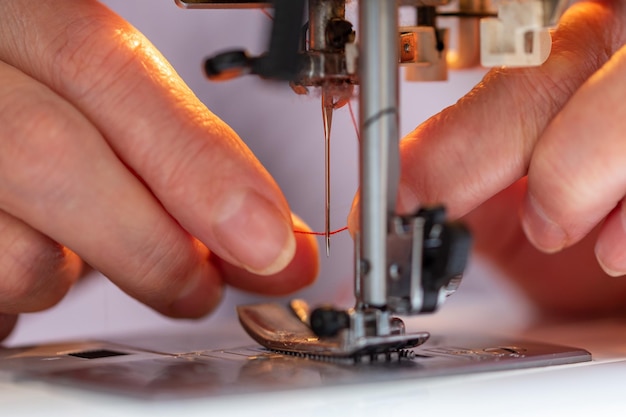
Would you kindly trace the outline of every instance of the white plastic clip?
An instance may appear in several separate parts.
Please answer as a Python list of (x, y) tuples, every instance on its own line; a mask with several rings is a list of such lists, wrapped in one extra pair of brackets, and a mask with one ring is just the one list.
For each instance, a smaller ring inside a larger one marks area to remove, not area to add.
[(538, 66), (547, 60), (551, 50), (551, 36), (548, 28), (544, 27), (544, 6), (542, 1), (534, 0), (504, 0), (498, 7), (498, 18), (490, 18), (482, 19), (480, 28), (481, 48), (481, 64), (486, 67), (503, 66), (517, 67), (526, 66)]
[[(446, 81), (448, 78), (448, 68), (446, 58), (447, 54), (448, 36), (448, 29), (436, 29), (432, 27), (422, 26), (400, 27), (400, 64), (405, 67), (405, 79), (408, 81)], [(441, 42), (442, 49), (438, 50), (438, 42)]]

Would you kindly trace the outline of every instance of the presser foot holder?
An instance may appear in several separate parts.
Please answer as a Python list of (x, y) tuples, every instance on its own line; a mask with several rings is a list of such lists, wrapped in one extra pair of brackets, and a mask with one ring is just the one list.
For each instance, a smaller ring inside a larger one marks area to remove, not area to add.
[(289, 309), (280, 305), (271, 303), (238, 306), (237, 310), (240, 322), (248, 335), (265, 348), (287, 354), (321, 360), (336, 359), (359, 360), (365, 357), (371, 360), (384, 360), (408, 358), (412, 357), (412, 352), (406, 350), (422, 344), (431, 336), (427, 332), (394, 334), (383, 336), (368, 336), (356, 337), (346, 330), (333, 337), (318, 337), (307, 324), (302, 321)]

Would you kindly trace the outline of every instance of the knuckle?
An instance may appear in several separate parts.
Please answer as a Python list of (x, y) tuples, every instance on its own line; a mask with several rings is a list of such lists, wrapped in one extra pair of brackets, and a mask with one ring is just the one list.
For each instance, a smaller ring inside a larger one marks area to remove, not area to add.
[[(68, 23), (64, 31), (59, 32), (58, 36), (52, 38), (46, 48), (50, 51), (51, 58), (49, 62), (50, 68), (48, 72), (56, 77), (55, 82), (63, 86), (70, 87), (70, 91), (76, 91), (77, 86), (81, 88), (80, 81), (85, 80), (94, 80), (95, 75), (99, 74), (104, 75), (108, 71), (98, 71), (99, 67), (109, 69), (117, 67), (117, 57), (123, 56), (122, 52), (115, 53), (114, 43), (110, 46), (103, 42), (95, 43), (104, 37), (111, 39), (122, 33), (122, 29), (107, 24), (107, 20), (101, 16), (91, 14), (77, 16)], [(72, 80), (80, 82), (71, 84)]]
[(50, 66), (47, 73), (53, 75), (52, 84), (71, 95), (74, 100), (82, 101), (87, 97), (90, 102), (97, 101), (99, 95), (106, 91), (109, 97), (114, 94), (121, 95), (129, 95), (133, 93), (134, 85), (128, 83), (122, 88), (111, 88), (116, 84), (123, 82), (128, 74), (148, 73), (148, 63), (137, 57), (143, 55), (142, 50), (150, 48), (144, 37), (108, 11), (95, 9), (91, 13), (75, 17), (57, 37), (52, 39), (48, 48), (51, 52), (51, 58), (48, 62)]
[(0, 262), (2, 274), (0, 281), (0, 311), (14, 313), (39, 310), (47, 308), (55, 304), (63, 297), (79, 274), (78, 270), (72, 266), (68, 259), (69, 252), (60, 245), (43, 236), (35, 236), (31, 233), (16, 233), (3, 233), (3, 238), (0, 244)]
[(141, 246), (135, 253), (128, 257), (132, 265), (128, 265), (128, 270), (133, 271), (135, 278), (132, 287), (128, 289), (129, 295), (139, 298), (147, 304), (158, 309), (172, 303), (178, 296), (202, 260), (197, 248), (192, 247), (200, 245), (194, 242), (192, 237), (188, 236), (188, 242), (181, 242), (179, 238), (163, 233), (163, 229), (155, 227), (151, 236), (146, 237), (145, 242), (150, 242)]

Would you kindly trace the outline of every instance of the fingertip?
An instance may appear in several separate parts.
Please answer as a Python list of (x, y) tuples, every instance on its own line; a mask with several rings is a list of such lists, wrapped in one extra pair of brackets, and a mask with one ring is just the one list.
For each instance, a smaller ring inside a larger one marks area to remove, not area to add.
[(612, 277), (621, 277), (626, 275), (626, 255), (622, 249), (626, 243), (626, 228), (624, 222), (622, 204), (615, 208), (606, 218), (599, 235), (594, 248), (596, 258), (600, 266), (605, 273)]
[(269, 199), (255, 190), (246, 188), (238, 191), (230, 192), (219, 200), (213, 209), (213, 228), (216, 238), (216, 245), (211, 245), (212, 249), (222, 257), (239, 266), (253, 273), (260, 275), (271, 275), (284, 269), (292, 260), (295, 254), (297, 245), (293, 230), (292, 219), (285, 215), (283, 207), (278, 203)]
[[(319, 248), (318, 241), (314, 235), (309, 233), (296, 233), (295, 235), (297, 248), (292, 261), (288, 267), (292, 265), (298, 266), (298, 270), (302, 273), (301, 280), (302, 288), (310, 285), (314, 283), (319, 273), (320, 264), (319, 259)], [(292, 218), (294, 226), (294, 230), (300, 230), (312, 232), (312, 229), (298, 216), (292, 213)]]
[(545, 253), (555, 253), (560, 251), (565, 248), (568, 242), (567, 234), (561, 226), (550, 218), (537, 200), (529, 192), (525, 198), (521, 210), (521, 219), (522, 227), (528, 239), (536, 248)]
[(354, 240), (356, 235), (360, 228), (360, 206), (359, 202), (360, 200), (360, 193), (357, 193), (354, 198), (352, 204), (347, 220), (347, 224), (349, 232)]
[(296, 246), (300, 248), (304, 248), (308, 253), (310, 253), (317, 255), (319, 251), (317, 240), (312, 233), (313, 231), (309, 225), (301, 218), (297, 215), (292, 213), (291, 217), (293, 225), (293, 230), (297, 232), (305, 232), (303, 233), (294, 233), (295, 238), (297, 242), (298, 242)]
[[(319, 271), (319, 253), (317, 239), (313, 235), (305, 233), (295, 233), (296, 250), (293, 258), (289, 264), (282, 270), (270, 275), (259, 275), (231, 264), (216, 257), (215, 262), (219, 267), (227, 284), (245, 291), (266, 295), (276, 296), (287, 295), (312, 284), (317, 278)], [(312, 231), (307, 224), (296, 215), (292, 215), (294, 229), (305, 232)]]
[(626, 271), (620, 271), (611, 267), (610, 267), (603, 261), (603, 257), (600, 255), (596, 254), (596, 258), (600, 266), (605, 273), (610, 276), (613, 277), (617, 278), (622, 277), (626, 275)]

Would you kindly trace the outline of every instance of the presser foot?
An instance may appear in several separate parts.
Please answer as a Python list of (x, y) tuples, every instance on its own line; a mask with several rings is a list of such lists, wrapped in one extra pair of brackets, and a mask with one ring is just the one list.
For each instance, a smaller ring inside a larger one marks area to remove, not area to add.
[[(369, 320), (373, 315), (354, 311), (345, 312), (348, 321), (335, 332), (326, 336), (317, 335), (308, 323), (309, 316), (304, 303), (299, 300), (291, 303), (291, 309), (272, 303), (237, 306), (237, 312), (242, 326), (251, 337), (265, 348), (286, 354), (320, 360), (348, 360), (358, 362), (364, 359), (372, 361), (410, 359), (414, 352), (406, 350), (424, 343), (430, 336), (428, 332), (405, 333), (403, 324), (400, 319), (387, 317), (386, 313), (376, 314), (374, 320)], [(371, 330), (376, 322), (384, 324), (376, 328), (387, 328), (388, 334), (371, 334)], [(297, 312), (293, 307), (297, 304)]]

